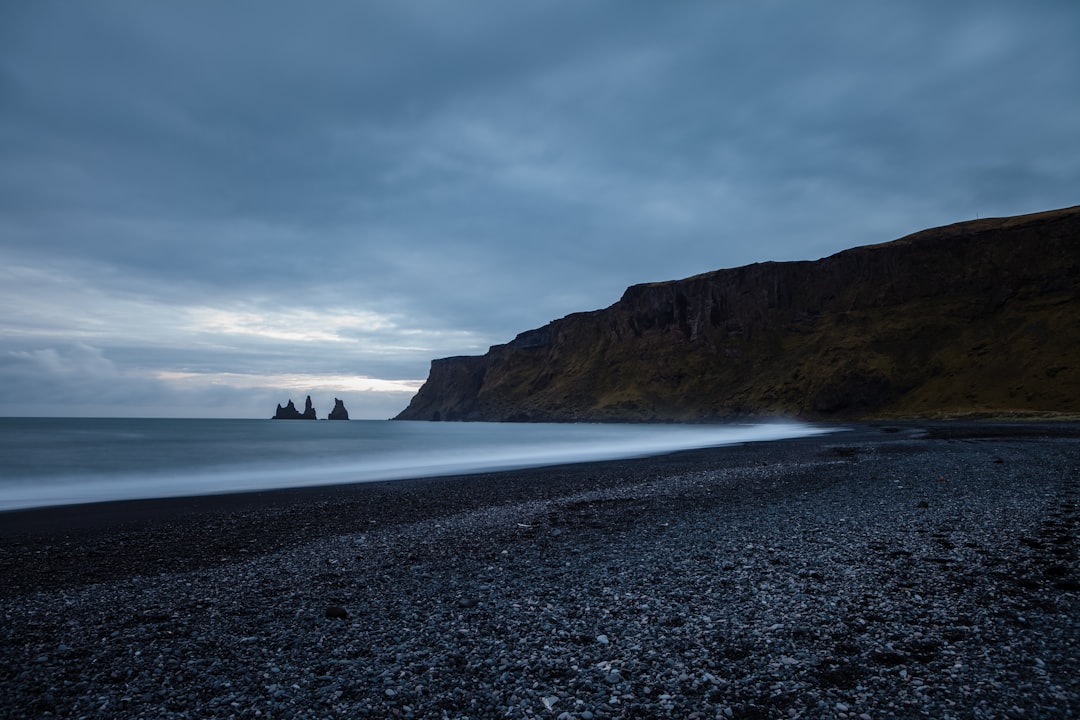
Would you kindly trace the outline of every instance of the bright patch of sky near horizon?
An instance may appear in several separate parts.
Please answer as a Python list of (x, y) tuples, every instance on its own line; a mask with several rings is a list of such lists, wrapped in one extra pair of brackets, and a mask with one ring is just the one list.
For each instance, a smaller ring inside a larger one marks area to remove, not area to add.
[(0, 7), (0, 415), (268, 417), (277, 403), (311, 394), (322, 414), (341, 396), (354, 417), (390, 417), (405, 406), (435, 357), (474, 353), (561, 316), (612, 304), (627, 286), (767, 260), (810, 259), (970, 217), (1033, 212), (1080, 203), (1080, 4), (1067, 0), (874, 3), (778, 0), (757, 3), (389, 2), (131, 4), (117, 0), (72, 4), (42, 1)]

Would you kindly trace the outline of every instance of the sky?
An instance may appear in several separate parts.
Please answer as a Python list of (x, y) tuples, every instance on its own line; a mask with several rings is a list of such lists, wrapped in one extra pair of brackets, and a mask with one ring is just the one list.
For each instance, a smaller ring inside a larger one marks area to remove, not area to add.
[(133, 2), (126, 0), (0, 2), (0, 416), (269, 417), (277, 404), (311, 395), (321, 418), (340, 397), (354, 418), (388, 418), (406, 407), (436, 357), (473, 354), (565, 315), (610, 306), (628, 286), (765, 261), (810, 260), (950, 222), (1047, 210), (1080, 204), (1080, 4), (1072, 0), (841, 1), (387, 0)]

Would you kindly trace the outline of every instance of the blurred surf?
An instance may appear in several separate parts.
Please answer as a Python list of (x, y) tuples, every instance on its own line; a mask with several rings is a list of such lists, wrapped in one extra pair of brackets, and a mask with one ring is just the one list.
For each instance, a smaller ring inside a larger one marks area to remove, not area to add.
[(374, 421), (306, 421), (150, 419), (0, 418), (0, 510), (118, 500), (186, 496), (471, 473), (659, 455), (682, 450), (823, 434), (831, 429), (793, 422), (713, 425), (442, 423)]

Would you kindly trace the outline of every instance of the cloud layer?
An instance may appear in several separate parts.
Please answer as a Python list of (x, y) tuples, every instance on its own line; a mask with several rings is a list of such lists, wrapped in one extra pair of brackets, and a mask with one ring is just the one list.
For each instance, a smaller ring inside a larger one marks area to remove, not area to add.
[[(609, 305), (626, 286), (765, 260), (809, 259), (966, 218), (1036, 211), (1078, 203), (1080, 147), (1080, 8), (1074, 2), (814, 3), (774, 0), (759, 3), (531, 2), (301, 3), (63, 4), (43, 1), (0, 9), (0, 365), (3, 414), (41, 413), (76, 392), (63, 381), (77, 376), (102, 414), (148, 413), (215, 402), (216, 412), (263, 415), (253, 405), (294, 390), (282, 377), (307, 377), (382, 418), (402, 408), (434, 357), (476, 352), (564, 314)], [(406, 383), (360, 392), (341, 378)]]

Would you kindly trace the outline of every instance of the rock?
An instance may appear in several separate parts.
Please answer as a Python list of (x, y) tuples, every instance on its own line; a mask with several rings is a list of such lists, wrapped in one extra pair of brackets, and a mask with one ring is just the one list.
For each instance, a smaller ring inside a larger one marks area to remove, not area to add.
[(895, 666), (903, 664), (908, 661), (908, 656), (902, 653), (893, 650), (885, 649), (881, 649), (872, 651), (869, 656), (871, 660), (881, 665), (890, 666)]
[(337, 606), (328, 606), (325, 611), (325, 617), (332, 619), (348, 619), (348, 613), (345, 608)]
[(472, 608), (476, 607), (479, 603), (478, 599), (472, 598), (460, 598), (457, 602), (458, 607), (466, 609)]
[(335, 398), (335, 404), (328, 416), (328, 420), (349, 420), (348, 412), (344, 405), (342, 400)]
[(302, 416), (296, 408), (292, 400), (289, 398), (287, 405), (283, 408), (279, 403), (277, 406), (276, 412), (272, 419), (302, 419)]
[(276, 412), (272, 419), (317, 419), (316, 412), (313, 407), (310, 395), (306, 400), (305, 411), (302, 413), (298, 411), (291, 399), (289, 399), (287, 404), (284, 408), (278, 403)]

